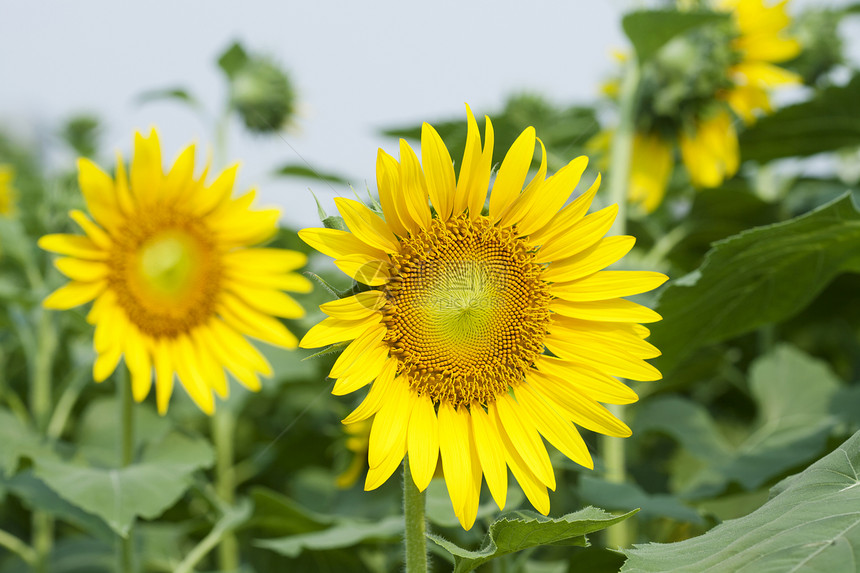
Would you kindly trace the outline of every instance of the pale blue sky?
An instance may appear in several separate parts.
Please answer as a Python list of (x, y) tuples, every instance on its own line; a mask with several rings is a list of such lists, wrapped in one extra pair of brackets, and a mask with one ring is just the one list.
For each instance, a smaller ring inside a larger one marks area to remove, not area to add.
[(75, 112), (90, 111), (102, 117), (107, 128), (103, 140), (106, 152), (130, 150), (134, 128), (160, 127), (165, 153), (171, 158), (189, 140), (211, 145), (211, 125), (174, 103), (135, 104), (136, 95), (154, 88), (184, 86), (197, 95), (211, 111), (224, 100), (225, 86), (213, 60), (235, 38), (248, 48), (274, 55), (291, 73), (301, 101), (296, 131), (283, 135), (289, 145), (277, 137), (251, 137), (234, 128), (228, 157), (242, 161), (241, 186), (258, 186), (263, 202), (285, 206), (284, 220), (295, 226), (314, 225), (317, 213), (307, 188), (309, 184), (329, 206), (332, 195), (349, 193), (346, 187), (308, 181), (273, 179), (268, 175), (276, 165), (305, 159), (318, 168), (347, 174), (355, 187), (374, 186), (376, 147), (396, 148), (396, 142), (376, 136), (378, 128), (462, 115), (464, 101), (480, 112), (497, 109), (511, 92), (536, 91), (561, 104), (593, 100), (599, 83), (611, 69), (610, 49), (627, 45), (620, 29), (621, 13), (635, 3), (619, 0), (591, 2), (538, 0), (533, 2), (440, 0), (419, 5), (393, 0), (356, 2), (171, 1), (117, 2), (108, 0), (37, 2), (0, 0), (0, 79), (0, 123), (45, 143), (52, 128)]

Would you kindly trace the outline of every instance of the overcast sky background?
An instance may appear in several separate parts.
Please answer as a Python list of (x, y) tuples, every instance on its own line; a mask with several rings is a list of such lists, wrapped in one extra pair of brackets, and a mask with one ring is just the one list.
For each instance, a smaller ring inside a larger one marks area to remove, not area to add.
[[(346, 174), (355, 188), (374, 187), (376, 148), (396, 149), (396, 141), (377, 135), (380, 128), (466, 115), (462, 104), (467, 101), (478, 114), (499, 109), (509, 94), (525, 91), (541, 93), (560, 105), (594, 100), (600, 82), (612, 69), (610, 50), (627, 46), (619, 25), (622, 13), (637, 3), (623, 0), (581, 1), (439, 0), (421, 5), (392, 0), (356, 2), (173, 1), (119, 2), (108, 0), (36, 2), (0, 0), (0, 126), (47, 146), (63, 120), (78, 112), (96, 113), (104, 122), (102, 144), (109, 157), (113, 150), (131, 151), (133, 130), (157, 125), (168, 161), (193, 139), (205, 147), (213, 142), (212, 123), (173, 102), (135, 103), (140, 93), (159, 88), (185, 87), (200, 99), (213, 115), (226, 98), (226, 84), (214, 60), (233, 40), (240, 40), (247, 49), (273, 55), (290, 73), (298, 92), (299, 112), (295, 129), (282, 136), (250, 136), (235, 123), (231, 131), (228, 158), (241, 161), (240, 189), (257, 186), (262, 203), (284, 205), (284, 221), (295, 226), (313, 225), (318, 220), (309, 185), (330, 209), (333, 195), (350, 193), (346, 186), (270, 176), (276, 165), (306, 161), (318, 169)], [(794, 8), (823, 2), (793, 0)], [(57, 156), (54, 161), (71, 161), (71, 157)]]

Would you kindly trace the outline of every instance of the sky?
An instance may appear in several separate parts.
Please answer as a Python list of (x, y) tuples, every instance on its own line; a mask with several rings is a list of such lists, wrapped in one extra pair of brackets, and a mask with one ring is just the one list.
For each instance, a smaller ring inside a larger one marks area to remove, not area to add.
[[(299, 108), (294, 127), (282, 135), (250, 136), (234, 121), (229, 132), (228, 160), (241, 162), (238, 190), (256, 187), (262, 204), (282, 205), (284, 222), (292, 226), (312, 226), (319, 220), (309, 186), (331, 212), (335, 195), (352, 195), (347, 186), (271, 176), (279, 165), (305, 162), (322, 171), (344, 173), (355, 188), (374, 187), (377, 147), (395, 151), (398, 142), (378, 135), (380, 128), (465, 116), (466, 101), (478, 114), (500, 109), (507, 97), (520, 91), (540, 93), (559, 105), (594, 101), (600, 81), (612, 70), (611, 50), (627, 46), (619, 25), (623, 12), (639, 3), (621, 0), (581, 1), (440, 0), (421, 4), (390, 0), (308, 2), (211, 0), (205, 3), (156, 0), (135, 3), (98, 0), (39, 2), (0, 0), (0, 126), (48, 148), (57, 149), (55, 132), (65, 119), (84, 111), (102, 118), (104, 161), (111, 161), (115, 149), (130, 154), (134, 130), (158, 126), (168, 162), (191, 140), (211, 149), (214, 121), (226, 97), (227, 86), (214, 60), (236, 39), (249, 50), (270, 55), (289, 72), (298, 92)], [(203, 102), (207, 117), (168, 100), (139, 104), (138, 95), (156, 88), (185, 88)], [(71, 165), (72, 156), (58, 155), (52, 162)], [(808, 5), (820, 2), (794, 0), (793, 4)]]

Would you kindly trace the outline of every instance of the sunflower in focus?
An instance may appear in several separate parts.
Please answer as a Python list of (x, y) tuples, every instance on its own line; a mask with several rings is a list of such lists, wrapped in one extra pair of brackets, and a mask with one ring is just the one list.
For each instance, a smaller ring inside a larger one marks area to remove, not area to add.
[(537, 174), (526, 183), (538, 139), (531, 126), (518, 137), (502, 161), (487, 202), (493, 147), (493, 126), (487, 117), (483, 145), (476, 121), (469, 110), (466, 147), (456, 178), (450, 154), (435, 129), (424, 123), (421, 138), (422, 161), (402, 139), (399, 161), (380, 149), (376, 166), (382, 216), (355, 200), (335, 199), (348, 230), (313, 228), (299, 232), (302, 240), (335, 260), (335, 264), (367, 290), (320, 306), (328, 317), (307, 332), (299, 346), (311, 348), (349, 342), (331, 369), (335, 395), (345, 395), (371, 385), (361, 404), (343, 421), (346, 425), (372, 418), (365, 489), (372, 490), (387, 480), (408, 453), (412, 480), (421, 491), (427, 487), (440, 461), (454, 511), (465, 530), (474, 524), (483, 478), (500, 509), (505, 505), (509, 468), (533, 506), (545, 515), (550, 511), (548, 492), (557, 484), (543, 438), (579, 464), (592, 469), (594, 462), (576, 426), (612, 436), (630, 436), (630, 429), (600, 404), (632, 403), (638, 396), (613, 376), (656, 381), (661, 374), (644, 359), (659, 356), (659, 351), (644, 340), (649, 331), (639, 324), (660, 320), (654, 311), (621, 298), (654, 289), (667, 279), (660, 272), (604, 271), (633, 248), (633, 236), (604, 237), (616, 217), (617, 205), (587, 215), (600, 181), (568, 204), (588, 161), (579, 156), (548, 179), (545, 147)]
[(12, 183), (14, 179), (15, 171), (10, 165), (0, 164), (0, 216), (11, 217), (16, 213), (17, 192)]
[(238, 165), (233, 165), (207, 185), (208, 165), (201, 176), (195, 177), (195, 146), (186, 147), (165, 175), (157, 132), (153, 129), (147, 138), (136, 133), (135, 150), (128, 176), (121, 156), (113, 178), (87, 159), (79, 159), (79, 183), (91, 217), (75, 209), (69, 214), (85, 235), (54, 234), (42, 237), (38, 243), (43, 249), (65, 255), (55, 261), (56, 267), (72, 281), (44, 299), (45, 308), (66, 309), (94, 301), (86, 320), (95, 326), (94, 344), (97, 355), (92, 375), (100, 383), (115, 370), (122, 356), (130, 372), (133, 397), (140, 402), (149, 394), (154, 379), (158, 411), (165, 414), (176, 376), (198, 407), (209, 415), (214, 411), (214, 393), (225, 399), (229, 394), (225, 369), (250, 390), (260, 389), (259, 375), (272, 375), (270, 364), (245, 336), (293, 349), (298, 341), (276, 317), (297, 318), (305, 314), (299, 303), (281, 291), (307, 292), (312, 288), (308, 280), (293, 272), (306, 262), (302, 253), (279, 249), (252, 247), (276, 234), (278, 209), (253, 210), (254, 190), (233, 199), (232, 194)]

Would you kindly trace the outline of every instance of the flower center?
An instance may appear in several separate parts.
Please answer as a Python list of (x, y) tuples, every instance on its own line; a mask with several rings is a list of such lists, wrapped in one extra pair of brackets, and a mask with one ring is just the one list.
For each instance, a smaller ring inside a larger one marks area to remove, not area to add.
[(111, 270), (109, 282), (128, 318), (143, 332), (154, 336), (173, 337), (207, 320), (213, 314), (221, 276), (220, 257), (211, 240), (209, 230), (196, 218), (162, 206), (160, 211), (140, 213), (135, 220), (128, 219), (122, 236), (115, 238), (115, 245), (109, 260)]
[(547, 286), (540, 278), (542, 267), (533, 262), (533, 255), (512, 230), (493, 227), (486, 218), (473, 221), (462, 215), (445, 223), (435, 218), (429, 228), (401, 241), (401, 253), (392, 256), (394, 275), (386, 290), (388, 301), (384, 309), (388, 331), (386, 338), (400, 362), (400, 372), (406, 374), (412, 387), (429, 394), (434, 401), (445, 400), (455, 405), (477, 402), (487, 404), (523, 379), (525, 371), (542, 351), (550, 297)]

